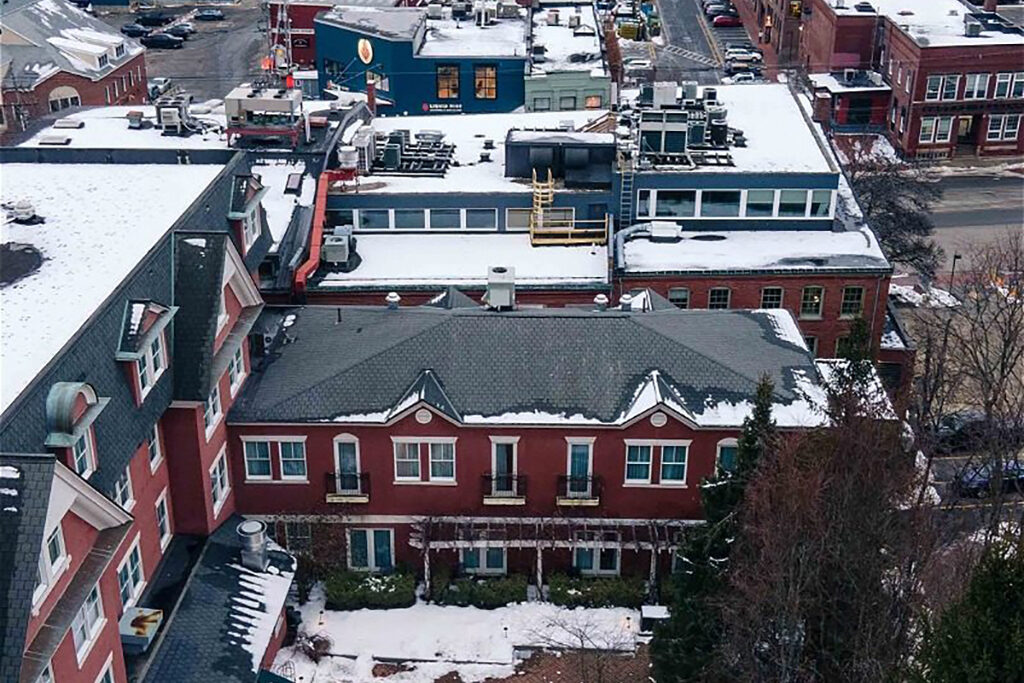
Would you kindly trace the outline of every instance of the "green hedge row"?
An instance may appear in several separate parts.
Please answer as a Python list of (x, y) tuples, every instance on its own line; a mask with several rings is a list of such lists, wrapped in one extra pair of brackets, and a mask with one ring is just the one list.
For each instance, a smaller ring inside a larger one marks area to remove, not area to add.
[(441, 583), (435, 585), (432, 591), (435, 602), (443, 605), (470, 606), (486, 609), (493, 609), (517, 602), (524, 602), (527, 598), (527, 581), (524, 576), (512, 575), (505, 577), (483, 578), (462, 578), (451, 581), (444, 576), (440, 577)]
[(331, 610), (382, 609), (409, 607), (416, 603), (416, 580), (414, 575), (397, 573), (388, 575), (379, 575), (345, 571), (339, 571), (330, 574), (325, 580), (326, 608)]
[(569, 607), (621, 607), (638, 608), (645, 602), (646, 592), (644, 579), (619, 577), (609, 578), (592, 578), (572, 577), (561, 574), (552, 574), (548, 579), (549, 599), (552, 603)]

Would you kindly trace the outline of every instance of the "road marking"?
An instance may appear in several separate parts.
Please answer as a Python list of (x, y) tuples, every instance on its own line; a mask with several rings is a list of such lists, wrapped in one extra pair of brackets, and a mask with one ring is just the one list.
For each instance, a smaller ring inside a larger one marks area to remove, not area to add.
[(667, 45), (662, 49), (671, 54), (688, 59), (692, 61), (714, 67), (718, 67), (720, 63), (709, 57), (700, 53), (681, 48), (675, 45)]

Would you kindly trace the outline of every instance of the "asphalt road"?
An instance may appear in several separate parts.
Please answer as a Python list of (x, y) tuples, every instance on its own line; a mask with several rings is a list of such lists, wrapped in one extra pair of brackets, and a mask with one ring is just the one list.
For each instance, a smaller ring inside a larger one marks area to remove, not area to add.
[[(262, 13), (254, 0), (246, 0), (242, 4), (234, 6), (220, 6), (225, 15), (225, 21), (213, 22), (192, 21), (198, 32), (189, 38), (181, 50), (148, 49), (147, 54), (147, 72), (150, 77), (168, 77), (200, 101), (215, 98), (221, 98), (235, 86), (258, 75), (259, 60), (266, 46), (265, 33), (260, 32), (259, 26), (262, 22)], [(132, 15), (116, 14), (101, 17), (108, 23), (117, 28), (130, 21)]]
[(667, 45), (656, 49), (656, 77), (677, 80), (695, 80), (702, 84), (708, 85), (718, 83), (722, 74), (709, 42), (707, 30), (702, 18), (700, 4), (695, 0), (659, 0), (663, 34)]
[[(935, 240), (946, 251), (947, 263), (950, 256), (958, 251), (963, 252), (970, 243), (990, 240), (1013, 230), (1020, 232), (1024, 229), (1024, 177), (1006, 176), (950, 176), (940, 179), (939, 184), (943, 191), (943, 198), (934, 206), (931, 216), (936, 227)], [(971, 264), (962, 262), (961, 266), (966, 267)]]

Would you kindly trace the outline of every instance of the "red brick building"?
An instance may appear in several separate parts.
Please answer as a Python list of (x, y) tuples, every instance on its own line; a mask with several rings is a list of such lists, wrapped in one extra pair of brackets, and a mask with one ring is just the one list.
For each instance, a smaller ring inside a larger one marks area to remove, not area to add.
[(134, 40), (114, 32), (108, 25), (88, 15), (64, 0), (47, 3), (23, 0), (6, 8), (1, 19), (3, 55), (0, 59), (0, 111), (0, 135), (23, 131), (30, 120), (74, 107), (119, 104), (142, 104), (147, 94), (144, 48)]
[[(312, 68), (316, 66), (314, 19), (317, 14), (331, 9), (336, 3), (329, 0), (291, 0), (287, 3), (289, 26), (283, 21), (285, 3), (281, 0), (272, 0), (269, 4), (269, 23), (271, 38), (278, 44), (284, 45), (289, 34), (293, 64), (303, 67)], [(347, 4), (369, 7), (394, 7), (397, 3), (393, 0), (358, 0)]]
[[(1024, 73), (1020, 62), (1024, 44), (1024, 30), (997, 15), (954, 0), (938, 2), (879, 0), (851, 5), (847, 0), (811, 0), (803, 24), (800, 60), (810, 74), (831, 73), (841, 84), (845, 69), (876, 71), (892, 90), (885, 108), (885, 131), (896, 148), (911, 158), (944, 158), (966, 155), (1012, 155), (1024, 153), (1024, 137), (1019, 133), (1024, 106)], [(867, 121), (876, 127), (882, 110), (881, 98), (861, 99), (860, 107), (868, 106)], [(837, 110), (854, 95), (841, 89), (828, 88)]]

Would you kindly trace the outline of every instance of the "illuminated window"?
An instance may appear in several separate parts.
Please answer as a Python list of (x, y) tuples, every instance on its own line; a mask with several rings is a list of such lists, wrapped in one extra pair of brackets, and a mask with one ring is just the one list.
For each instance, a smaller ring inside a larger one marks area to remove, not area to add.
[(491, 100), (496, 99), (497, 83), (497, 68), (494, 66), (475, 66), (475, 95), (476, 99), (487, 99)]
[(456, 65), (438, 65), (436, 73), (437, 91), (437, 99), (459, 99), (459, 67)]

